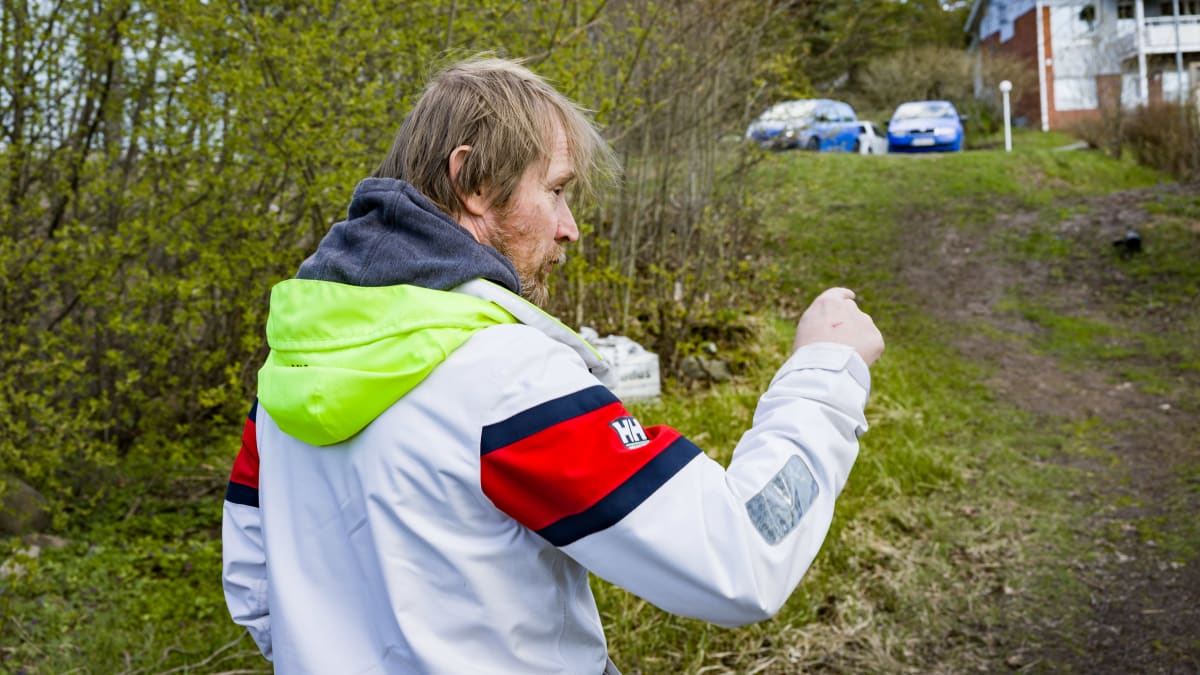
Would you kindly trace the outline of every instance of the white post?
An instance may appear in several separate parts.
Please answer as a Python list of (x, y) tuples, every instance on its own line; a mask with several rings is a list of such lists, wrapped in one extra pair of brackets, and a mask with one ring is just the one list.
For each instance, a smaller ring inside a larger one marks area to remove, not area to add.
[(1145, 17), (1143, 0), (1135, 0), (1135, 38), (1137, 54), (1139, 93), (1139, 105), (1146, 107), (1149, 103), (1149, 97), (1146, 54), (1145, 49)]
[(1043, 132), (1049, 131), (1049, 118), (1046, 67), (1047, 59), (1043, 20), (1042, 0), (1036, 0), (1035, 7), (1036, 14), (1035, 18), (1036, 22), (1037, 52), (1038, 83), (1039, 89), (1041, 128)]
[(1183, 79), (1183, 65), (1182, 52), (1180, 38), (1180, 13), (1179, 0), (1173, 0), (1174, 34), (1175, 38), (1178, 98), (1178, 102), (1182, 105), (1186, 100), (1185, 94), (1186, 90)]
[(1010, 92), (1012, 88), (1011, 81), (1005, 80), (999, 84), (999, 88), (1002, 93), (1003, 107), (1005, 142), (1005, 152), (1011, 152), (1012, 148), (1011, 133)]

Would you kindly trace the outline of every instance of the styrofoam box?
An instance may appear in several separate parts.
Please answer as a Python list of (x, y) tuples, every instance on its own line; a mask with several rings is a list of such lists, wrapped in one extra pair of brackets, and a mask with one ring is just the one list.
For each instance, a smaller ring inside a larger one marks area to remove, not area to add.
[(650, 352), (645, 352), (638, 357), (626, 359), (616, 363), (617, 383), (614, 393), (621, 399), (627, 401), (659, 398), (661, 390), (659, 359), (658, 355)]
[(612, 389), (615, 395), (626, 401), (632, 401), (658, 398), (661, 393), (660, 364), (658, 355), (648, 351), (638, 343), (624, 336), (614, 335), (600, 338), (594, 330), (585, 327), (579, 332), (611, 364), (616, 376), (616, 384)]

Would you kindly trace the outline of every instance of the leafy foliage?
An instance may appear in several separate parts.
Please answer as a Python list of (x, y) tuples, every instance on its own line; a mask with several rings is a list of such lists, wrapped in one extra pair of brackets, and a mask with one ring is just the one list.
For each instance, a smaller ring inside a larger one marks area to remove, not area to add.
[[(976, 134), (986, 135), (995, 132), (1002, 123), (1001, 99), (995, 93), (1000, 81), (1009, 80), (1017, 91), (1024, 91), (1031, 83), (1032, 77), (1023, 63), (1000, 53), (969, 54), (963, 50), (931, 45), (925, 45), (899, 50), (891, 54), (873, 59), (861, 70), (856, 97), (866, 109), (890, 112), (901, 102), (927, 100), (950, 100), (967, 120), (965, 126)], [(976, 83), (976, 66), (980, 75)], [(978, 83), (982, 91), (975, 91)]]
[[(668, 367), (700, 341), (737, 342), (747, 331), (737, 319), (768, 296), (774, 278), (756, 196), (747, 189), (746, 173), (762, 156), (720, 140), (739, 133), (750, 115), (782, 94), (811, 87), (809, 71), (851, 69), (868, 53), (896, 47), (902, 33), (857, 21), (843, 31), (839, 4), (736, 0), (696, 4), (638, 0), (574, 0), (562, 3), (430, 2), (394, 11), (366, 2), (272, 3), (226, 0), (197, 5), (176, 0), (35, 3), (7, 2), (0, 23), (0, 122), (0, 265), (8, 282), (0, 294), (0, 471), (25, 479), (57, 502), (60, 517), (90, 509), (89, 476), (140, 454), (152, 457), (173, 439), (233, 428), (244, 409), (265, 351), (261, 331), (269, 287), (290, 275), (338, 217), (354, 184), (373, 169), (420, 86), (442, 62), (482, 51), (521, 58), (592, 110), (627, 168), (623, 182), (593, 205), (580, 205), (578, 217), (592, 232), (556, 293), (554, 309), (574, 324), (624, 332), (654, 345)], [(867, 8), (928, 28), (933, 4), (874, 3)], [(796, 46), (824, 44), (821, 59)]]
[[(721, 174), (718, 138), (745, 114), (745, 97), (774, 38), (772, 16), (790, 3), (725, 2), (696, 7), (642, 0), (515, 4), (495, 1), (421, 3), (396, 13), (371, 3), (153, 2), (63, 0), (57, 3), (6, 2), (0, 49), (0, 113), (5, 137), (0, 155), (0, 265), (8, 282), (0, 294), (0, 472), (19, 476), (53, 497), (63, 515), (84, 513), (95, 488), (88, 476), (139, 455), (154, 456), (173, 439), (233, 428), (252, 390), (265, 349), (261, 335), (269, 287), (291, 273), (337, 219), (354, 184), (373, 169), (412, 99), (439, 63), (483, 50), (521, 57), (592, 109), (631, 170), (626, 182), (580, 216), (594, 232), (558, 301), (567, 318), (654, 338), (667, 361), (693, 325), (711, 324), (721, 312), (749, 306), (752, 288), (765, 280), (754, 257), (760, 247), (740, 172)], [(755, 95), (769, 95), (771, 84), (761, 79)]]
[[(378, 24), (333, 8), (280, 12), (184, 3), (151, 7), (135, 4), (39, 3), (5, 15), (6, 52), (15, 56), (3, 64), (6, 143), (0, 260), (9, 279), (1, 301), (4, 373), (0, 399), (0, 471), (22, 473), (61, 500), (76, 505), (89, 473), (135, 452), (158, 452), (166, 439), (226, 423), (245, 396), (262, 353), (262, 311), (270, 284), (286, 276), (330, 224), (331, 204), (362, 171), (363, 160), (380, 143), (368, 121), (384, 114), (383, 79), (362, 65), (373, 55), (344, 51), (341, 38), (372, 45)], [(361, 73), (358, 98), (340, 91), (350, 73)], [(290, 48), (300, 38), (307, 49)]]
[(803, 72), (816, 90), (828, 93), (832, 90), (842, 88), (854, 89), (865, 66), (874, 60), (914, 46), (929, 46), (953, 49), (965, 47), (966, 36), (961, 29), (970, 6), (966, 3), (943, 3), (938, 0), (910, 0), (905, 3), (888, 0), (858, 0), (847, 2), (821, 1), (800, 3), (789, 8), (784, 22), (793, 36), (794, 47), (790, 53), (796, 66)]
[(590, 323), (603, 332), (619, 330), (651, 344), (669, 368), (686, 344), (710, 333), (724, 311), (742, 312), (767, 285), (772, 270), (763, 261), (764, 242), (746, 186), (746, 171), (757, 159), (743, 148), (718, 141), (746, 116), (748, 96), (770, 95), (775, 88), (761, 63), (776, 37), (776, 18), (790, 3), (731, 1), (698, 5), (636, 1), (607, 5), (606, 21), (593, 27), (593, 40), (574, 44), (557, 52), (580, 96), (593, 108), (623, 163), (626, 175), (613, 194), (582, 214), (592, 236), (580, 246), (580, 253), (556, 299), (556, 310), (575, 325)]

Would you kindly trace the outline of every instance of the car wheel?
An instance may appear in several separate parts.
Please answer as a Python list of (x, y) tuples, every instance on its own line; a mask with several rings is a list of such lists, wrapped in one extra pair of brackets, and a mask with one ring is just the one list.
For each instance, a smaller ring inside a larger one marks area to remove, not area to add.
[(820, 145), (819, 140), (816, 136), (812, 136), (808, 141), (806, 145), (806, 149), (810, 151), (816, 152), (820, 150)]
[(864, 149), (862, 144), (861, 139), (856, 139), (853, 144), (851, 151), (856, 154), (868, 154), (869, 152), (869, 145), (866, 153), (863, 152)]

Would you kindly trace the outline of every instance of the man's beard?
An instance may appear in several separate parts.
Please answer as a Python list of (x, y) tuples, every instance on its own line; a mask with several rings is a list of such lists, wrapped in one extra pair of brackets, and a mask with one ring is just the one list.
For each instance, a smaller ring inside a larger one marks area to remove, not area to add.
[[(521, 287), (520, 294), (524, 299), (545, 310), (549, 298), (548, 283), (553, 264), (561, 264), (566, 261), (565, 248), (553, 241), (549, 246), (541, 247), (531, 255), (525, 256), (518, 255), (516, 239), (520, 237), (520, 233), (508, 228), (501, 228), (492, 244), (498, 251), (512, 262), (517, 271)], [(523, 260), (527, 257), (531, 260)]]

